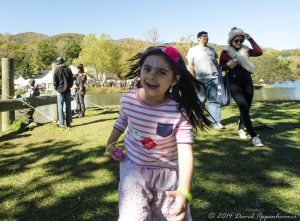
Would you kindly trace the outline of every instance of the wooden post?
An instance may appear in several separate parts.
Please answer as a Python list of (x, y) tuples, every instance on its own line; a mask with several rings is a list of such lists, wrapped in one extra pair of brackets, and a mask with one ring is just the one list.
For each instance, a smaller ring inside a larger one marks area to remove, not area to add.
[[(53, 118), (56, 122), (58, 119), (58, 106), (56, 102), (53, 106)], [(52, 69), (53, 77), (55, 72), (55, 71), (57, 67), (57, 64), (53, 62), (52, 65)], [(56, 91), (53, 86), (52, 94), (55, 95), (56, 95)]]
[[(2, 100), (6, 100), (11, 99), (14, 95), (14, 64), (13, 59), (7, 58), (2, 58)], [(15, 113), (14, 111), (10, 111), (8, 112), (3, 112), (2, 115), (2, 131), (5, 131), (12, 123), (15, 119)]]

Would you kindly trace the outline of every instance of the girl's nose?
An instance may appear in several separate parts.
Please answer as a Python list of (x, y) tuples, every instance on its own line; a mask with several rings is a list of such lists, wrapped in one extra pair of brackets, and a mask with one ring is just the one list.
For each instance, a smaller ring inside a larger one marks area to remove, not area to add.
[(151, 78), (157, 77), (156, 76), (156, 72), (153, 68), (148, 74), (147, 76)]

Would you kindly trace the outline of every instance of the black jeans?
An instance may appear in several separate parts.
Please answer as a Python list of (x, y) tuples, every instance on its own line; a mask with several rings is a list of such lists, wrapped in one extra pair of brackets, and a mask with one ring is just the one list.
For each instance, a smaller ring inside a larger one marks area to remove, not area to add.
[(77, 105), (76, 106), (76, 110), (78, 110), (80, 116), (84, 116), (85, 112), (85, 106), (84, 99), (84, 95), (76, 94), (76, 101)]
[(251, 77), (251, 75), (244, 74), (242, 75), (229, 75), (230, 86), (232, 98), (234, 99), (238, 107), (240, 112), (240, 116), (239, 129), (243, 129), (245, 127), (247, 131), (250, 135), (252, 138), (256, 136), (257, 135), (254, 130), (253, 127), (249, 113), (253, 98), (254, 90), (253, 83)]

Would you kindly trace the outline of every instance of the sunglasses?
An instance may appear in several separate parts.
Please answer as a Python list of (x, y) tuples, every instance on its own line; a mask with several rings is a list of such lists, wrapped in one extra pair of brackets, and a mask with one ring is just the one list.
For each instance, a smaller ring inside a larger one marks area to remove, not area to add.
[(243, 39), (239, 40), (240, 39), (236, 39), (235, 38), (234, 43), (240, 43), (238, 42), (242, 43), (245, 41)]

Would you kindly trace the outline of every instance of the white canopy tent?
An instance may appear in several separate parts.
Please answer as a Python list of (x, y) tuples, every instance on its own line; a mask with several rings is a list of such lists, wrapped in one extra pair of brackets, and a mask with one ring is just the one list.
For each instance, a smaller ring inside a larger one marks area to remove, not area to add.
[(14, 80), (14, 84), (16, 89), (19, 89), (27, 86), (28, 82), (28, 80), (25, 80), (21, 75), (20, 77)]
[(45, 87), (46, 91), (52, 91), (53, 89), (53, 71), (49, 71), (48, 73), (41, 78), (37, 79), (35, 79), (37, 85), (38, 84), (45, 84), (46, 88)]

